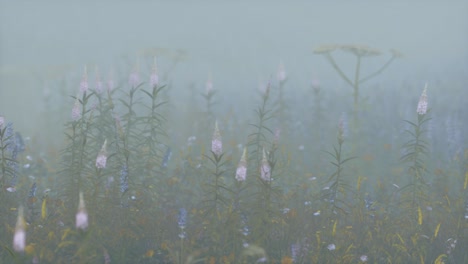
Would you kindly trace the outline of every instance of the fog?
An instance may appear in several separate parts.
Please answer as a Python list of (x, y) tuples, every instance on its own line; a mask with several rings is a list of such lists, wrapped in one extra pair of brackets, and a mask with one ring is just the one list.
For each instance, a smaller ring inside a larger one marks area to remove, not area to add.
[[(367, 63), (369, 68), (388, 60), (390, 47), (401, 51), (406, 57), (395, 62), (374, 82), (390, 82), (396, 85), (409, 77), (421, 83), (466, 75), (468, 64), (468, 2), (463, 1), (347, 1), (256, 1), (140, 1), (87, 3), (67, 1), (0, 1), (0, 113), (13, 121), (18, 128), (29, 128), (44, 119), (41, 113), (43, 91), (48, 85), (53, 93), (62, 79), (71, 87), (75, 82), (77, 88), (84, 64), (93, 70), (96, 64), (105, 76), (110, 68), (126, 65), (128, 71), (137, 60), (142, 61), (141, 69), (146, 67), (144, 54), (156, 49), (164, 49), (170, 52), (182, 51), (187, 56), (167, 75), (173, 86), (173, 94), (182, 93), (192, 83), (202, 92), (208, 75), (212, 76), (215, 87), (221, 91), (219, 97), (229, 101), (229, 94), (257, 89), (259, 81), (265, 81), (276, 74), (279, 63), (283, 63), (291, 83), (297, 90), (309, 88), (312, 79), (317, 78), (323, 84), (331, 86), (344, 85), (324, 58), (313, 53), (313, 49), (322, 44), (361, 44), (382, 50), (384, 55)], [(172, 64), (167, 53), (158, 56), (159, 70), (165, 73)], [(354, 59), (344, 56), (337, 59), (342, 61)]]
[(240, 263), (468, 263), (468, 5), (468, 1), (168, 1), (0, 1), (0, 224), (0, 263)]

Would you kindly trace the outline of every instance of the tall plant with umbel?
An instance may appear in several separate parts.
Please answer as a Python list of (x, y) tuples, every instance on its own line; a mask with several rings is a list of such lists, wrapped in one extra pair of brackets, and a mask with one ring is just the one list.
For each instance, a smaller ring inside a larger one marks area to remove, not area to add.
[[(343, 80), (348, 84), (353, 87), (354, 109), (354, 124), (353, 129), (357, 129), (359, 106), (359, 99), (360, 85), (377, 76), (385, 70), (397, 57), (402, 57), (401, 53), (395, 50), (390, 50), (391, 56), (378, 70), (362, 78), (361, 75), (362, 59), (379, 56), (383, 53), (381, 51), (366, 46), (358, 45), (323, 45), (314, 50), (314, 53), (323, 55)], [(332, 52), (336, 50), (341, 50), (350, 54), (356, 57), (356, 63), (354, 71), (354, 78), (351, 78), (346, 75), (333, 57)]]

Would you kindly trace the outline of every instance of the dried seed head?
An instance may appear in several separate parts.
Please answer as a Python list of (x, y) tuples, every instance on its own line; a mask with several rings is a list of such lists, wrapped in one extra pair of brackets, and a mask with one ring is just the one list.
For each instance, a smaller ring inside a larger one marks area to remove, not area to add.
[(419, 115), (423, 115), (427, 113), (427, 108), (428, 104), (427, 97), (427, 84), (426, 82), (425, 87), (420, 97), (417, 108), (417, 112)]

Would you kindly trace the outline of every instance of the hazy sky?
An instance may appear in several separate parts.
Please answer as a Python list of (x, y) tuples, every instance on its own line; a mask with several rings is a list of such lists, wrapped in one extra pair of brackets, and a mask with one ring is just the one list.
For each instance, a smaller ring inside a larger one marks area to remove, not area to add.
[[(183, 86), (193, 81), (202, 85), (211, 71), (215, 85), (233, 89), (252, 89), (247, 86), (256, 86), (259, 78), (266, 78), (275, 73), (280, 61), (284, 63), (289, 76), (301, 84), (310, 83), (311, 75), (327, 76), (332, 70), (322, 57), (313, 54), (312, 49), (321, 44), (333, 43), (346, 44), (365, 44), (386, 51), (390, 48), (395, 48), (407, 55), (390, 72), (397, 73), (403, 69), (405, 76), (419, 73), (428, 69), (444, 69), (453, 65), (467, 67), (468, 55), (468, 1), (130, 1), (100, 1), (96, 3), (81, 1), (2, 1), (0, 3), (0, 97), (0, 113), (9, 114), (8, 104), (20, 100), (33, 103), (34, 92), (43, 89), (43, 84), (38, 84), (38, 79), (56, 65), (67, 65), (66, 70), (80, 76), (84, 64), (99, 64), (106, 71), (109, 65), (122, 62), (122, 55), (134, 61), (141, 50), (157, 47), (174, 50), (181, 49), (188, 53), (188, 58), (177, 69), (172, 78)], [(161, 71), (170, 64), (164, 57), (160, 59)]]

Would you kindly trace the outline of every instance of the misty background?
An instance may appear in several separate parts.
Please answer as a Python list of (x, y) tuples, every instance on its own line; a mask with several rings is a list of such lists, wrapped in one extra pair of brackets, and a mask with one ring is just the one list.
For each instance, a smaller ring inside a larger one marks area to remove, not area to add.
[[(152, 54), (157, 53), (159, 72), (172, 83), (172, 96), (187, 96), (190, 85), (200, 92), (204, 92), (208, 76), (212, 77), (219, 103), (252, 107), (249, 96), (258, 89), (259, 84), (275, 77), (279, 64), (283, 63), (288, 76), (288, 86), (294, 94), (309, 89), (313, 80), (318, 80), (324, 89), (351, 96), (353, 90), (345, 84), (323, 57), (313, 53), (313, 49), (323, 44), (360, 44), (379, 49), (384, 52), (382, 56), (365, 61), (363, 71), (372, 72), (390, 57), (389, 48), (395, 48), (406, 56), (397, 60), (381, 75), (362, 88), (363, 96), (369, 96), (369, 86), (385, 83), (386, 87), (398, 89), (405, 82), (413, 82), (421, 87), (412, 96), (417, 100), (425, 82), (429, 83), (429, 98), (438, 88), (437, 83), (455, 81), (467, 89), (468, 63), (468, 1), (332, 1), (218, 1), (102, 1), (98, 3), (63, 1), (0, 1), (0, 113), (15, 124), (16, 130), (33, 130), (49, 118), (44, 111), (44, 99), (44, 93), (57, 93), (60, 86), (68, 86), (66, 96), (74, 95), (78, 91), (85, 64), (92, 75), (97, 65), (103, 78), (107, 78), (109, 69), (115, 69), (117, 77), (125, 80), (138, 60), (142, 72), (149, 73)], [(354, 64), (354, 56), (338, 53), (336, 59), (342, 63)], [(462, 102), (467, 93), (465, 89), (447, 92)], [(175, 54), (183, 54), (181, 61), (169, 73)], [(65, 96), (69, 100), (70, 110), (74, 100)], [(57, 124), (56, 131), (62, 130), (62, 125)], [(143, 82), (150, 74), (142, 75)], [(90, 76), (90, 86), (95, 80)], [(243, 94), (245, 99), (240, 98), (237, 94)], [(236, 103), (232, 98), (239, 98)]]

